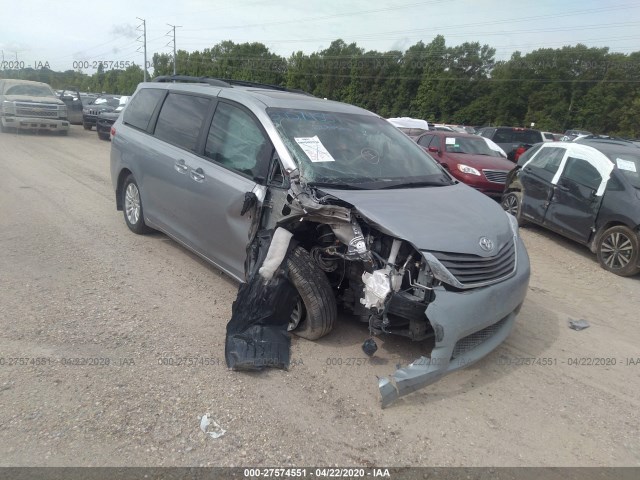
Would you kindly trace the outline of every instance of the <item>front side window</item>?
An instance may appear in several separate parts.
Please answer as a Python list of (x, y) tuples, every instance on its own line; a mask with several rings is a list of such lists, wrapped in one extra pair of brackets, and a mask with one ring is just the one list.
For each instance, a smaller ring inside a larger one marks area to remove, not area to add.
[(598, 189), (602, 181), (602, 177), (596, 168), (585, 160), (569, 157), (567, 160), (562, 176), (564, 178), (591, 189), (595, 191)]
[(412, 186), (435, 186), (450, 185), (451, 181), (434, 160), (414, 142), (385, 120), (374, 116), (340, 112), (269, 108), (267, 112), (279, 134), (298, 166), (302, 177), (310, 183), (341, 188), (377, 189), (382, 188), (402, 188)]
[(539, 168), (548, 172), (552, 175), (556, 173), (565, 154), (565, 149), (561, 148), (553, 147), (551, 148), (542, 148), (529, 164), (529, 166)]
[(208, 133), (205, 149), (205, 155), (221, 165), (254, 179), (263, 175), (273, 152), (272, 144), (260, 128), (255, 120), (249, 113), (238, 107), (221, 101), (216, 110), (211, 127)]
[(163, 105), (159, 115), (155, 130), (155, 136), (160, 139), (172, 144), (190, 151), (195, 152), (198, 137), (209, 108), (210, 100), (206, 98), (190, 95), (174, 93), (169, 93)]

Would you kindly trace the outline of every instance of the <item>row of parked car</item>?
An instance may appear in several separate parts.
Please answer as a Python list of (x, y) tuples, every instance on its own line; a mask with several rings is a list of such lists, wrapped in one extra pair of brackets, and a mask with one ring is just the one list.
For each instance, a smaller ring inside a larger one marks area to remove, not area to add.
[(71, 124), (82, 125), (85, 130), (91, 130), (95, 127), (99, 138), (103, 140), (109, 140), (111, 127), (131, 96), (107, 94), (82, 93), (74, 90), (60, 90), (56, 92), (59, 97), (67, 106), (68, 119)]
[[(563, 136), (563, 141), (550, 140), (542, 132), (532, 129), (509, 127), (484, 127), (477, 130), (477, 135), (432, 129), (417, 135), (408, 135), (431, 155), (456, 179), (500, 201), (504, 209), (515, 216), (521, 226), (533, 222), (587, 246), (597, 257), (602, 267), (618, 275), (629, 276), (640, 272), (639, 234), (640, 230), (640, 147), (637, 142), (597, 135), (581, 130), (569, 130)], [(493, 141), (502, 151), (490, 148), (485, 141)]]

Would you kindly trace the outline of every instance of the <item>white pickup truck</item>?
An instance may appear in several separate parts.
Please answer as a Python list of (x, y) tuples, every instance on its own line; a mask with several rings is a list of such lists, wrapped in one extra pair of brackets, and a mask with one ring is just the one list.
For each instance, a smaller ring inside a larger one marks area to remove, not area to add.
[(68, 133), (70, 126), (67, 115), (67, 106), (56, 95), (52, 88), (47, 83), (15, 79), (0, 79), (0, 131), (5, 132), (13, 130), (45, 130), (59, 132), (64, 136)]

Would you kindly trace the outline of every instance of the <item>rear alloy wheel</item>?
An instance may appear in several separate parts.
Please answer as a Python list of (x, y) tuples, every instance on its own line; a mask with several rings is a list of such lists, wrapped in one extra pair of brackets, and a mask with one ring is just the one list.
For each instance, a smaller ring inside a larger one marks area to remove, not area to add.
[(286, 260), (289, 274), (289, 279), (298, 293), (299, 297), (295, 306), (287, 330), (300, 337), (310, 340), (316, 340), (326, 335), (333, 329), (337, 316), (337, 307), (334, 292), (325, 274), (314, 261), (309, 253), (301, 247), (296, 247)]
[(514, 216), (517, 220), (519, 226), (524, 226), (528, 223), (522, 219), (521, 211), (522, 199), (522, 194), (519, 192), (511, 192), (502, 197), (501, 205), (505, 211)]
[(600, 265), (607, 270), (621, 276), (631, 276), (637, 274), (640, 270), (638, 266), (640, 247), (640, 240), (637, 234), (629, 228), (625, 226), (615, 226), (607, 230), (600, 236), (597, 246), (597, 254)]
[(122, 202), (125, 221), (130, 230), (137, 234), (142, 234), (150, 232), (152, 230), (144, 223), (142, 204), (139, 189), (133, 175), (129, 175), (124, 182), (122, 192)]

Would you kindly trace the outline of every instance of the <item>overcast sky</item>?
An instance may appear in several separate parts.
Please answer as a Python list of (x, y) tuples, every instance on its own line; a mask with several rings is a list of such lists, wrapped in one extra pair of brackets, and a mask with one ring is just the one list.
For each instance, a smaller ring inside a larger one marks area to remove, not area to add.
[[(136, 28), (141, 22), (135, 17), (146, 18), (149, 60), (153, 53), (171, 53), (168, 23), (177, 25), (176, 40), (178, 49), (190, 51), (211, 47), (224, 40), (264, 43), (272, 52), (287, 57), (294, 51), (314, 52), (324, 49), (337, 37), (371, 51), (405, 50), (420, 40), (428, 44), (436, 34), (443, 34), (449, 46), (469, 41), (478, 41), (496, 48), (496, 59), (508, 59), (514, 50), (526, 52), (543, 47), (558, 47), (583, 43), (589, 46), (608, 46), (613, 51), (627, 53), (640, 50), (640, 1), (622, 0), (533, 0), (529, 1), (467, 0), (350, 0), (173, 0), (110, 0), (103, 2), (64, 0), (45, 1), (23, 0), (0, 0), (0, 46), (5, 62), (18, 60), (28, 66), (47, 62), (55, 70), (73, 69), (79, 61), (87, 61), (91, 65), (98, 60), (142, 62)], [(90, 67), (85, 73), (95, 72)]]

